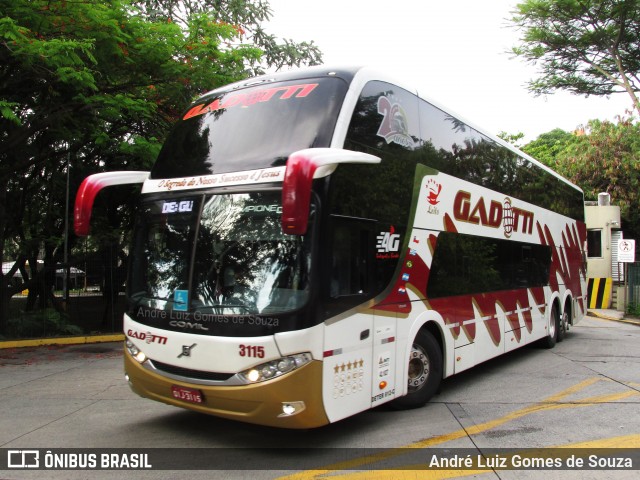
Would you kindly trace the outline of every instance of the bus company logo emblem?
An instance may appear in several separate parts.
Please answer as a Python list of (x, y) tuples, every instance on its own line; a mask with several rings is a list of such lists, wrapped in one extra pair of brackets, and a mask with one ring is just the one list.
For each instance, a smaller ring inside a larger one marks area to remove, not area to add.
[(314, 83), (312, 84), (300, 84), (288, 86), (266, 88), (252, 91), (248, 93), (240, 92), (224, 95), (215, 99), (209, 104), (203, 103), (192, 107), (183, 117), (184, 120), (211, 112), (223, 110), (227, 110), (232, 107), (247, 108), (259, 103), (269, 102), (272, 100), (287, 100), (293, 98), (305, 98), (320, 84)]
[(509, 238), (514, 233), (519, 233), (531, 235), (533, 232), (534, 220), (534, 212), (513, 206), (512, 201), (509, 197), (505, 197), (504, 204), (496, 200), (487, 201), (481, 196), (477, 199), (472, 198), (472, 193), (460, 189), (455, 196), (453, 208), (453, 215), (456, 220), (477, 225), (484, 227), (494, 228), (498, 228), (502, 225), (505, 237)]
[(186, 357), (190, 357), (191, 355), (191, 351), (197, 344), (195, 343), (189, 346), (187, 345), (183, 345), (182, 347), (182, 351), (178, 357), (176, 358), (180, 358), (184, 356)]
[[(377, 241), (376, 247), (379, 254), (385, 254), (393, 253), (398, 252), (399, 248), (400, 240), (400, 235), (395, 233), (395, 229), (392, 225), (389, 232), (382, 232), (376, 237)], [(397, 258), (397, 256), (387, 257), (390, 258)], [(383, 258), (379, 256), (381, 255), (378, 255), (378, 258)]]
[(504, 234), (506, 238), (510, 238), (514, 228), (514, 217), (512, 203), (510, 198), (506, 197), (503, 204), (503, 222)]
[(144, 332), (138, 332), (134, 330), (130, 329), (126, 332), (128, 336), (143, 341), (148, 344), (155, 343), (162, 345), (166, 345), (169, 337), (152, 334), (150, 331)]
[(377, 107), (379, 115), (383, 115), (383, 119), (377, 132), (377, 135), (383, 137), (387, 144), (392, 143), (396, 143), (407, 148), (413, 148), (415, 145), (415, 141), (409, 134), (407, 115), (399, 103), (392, 103), (387, 96), (381, 96), (378, 100)]
[(439, 202), (438, 198), (440, 194), (442, 189), (442, 185), (434, 180), (430, 178), (427, 183), (427, 191), (428, 193), (427, 198), (427, 202), (432, 206), (436, 206)]

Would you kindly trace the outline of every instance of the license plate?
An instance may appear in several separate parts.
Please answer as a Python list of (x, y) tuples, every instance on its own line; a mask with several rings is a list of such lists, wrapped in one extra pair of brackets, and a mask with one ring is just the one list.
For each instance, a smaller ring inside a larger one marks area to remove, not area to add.
[(200, 390), (184, 387), (174, 386), (172, 388), (172, 394), (174, 398), (184, 401), (198, 404), (203, 403), (204, 400), (202, 392)]

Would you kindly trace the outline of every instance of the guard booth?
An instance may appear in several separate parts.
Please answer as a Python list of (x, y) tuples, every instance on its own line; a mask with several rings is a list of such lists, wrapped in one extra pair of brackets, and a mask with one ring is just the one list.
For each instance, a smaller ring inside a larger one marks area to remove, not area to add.
[(623, 292), (624, 278), (624, 266), (618, 262), (617, 254), (618, 241), (624, 237), (621, 228), (620, 207), (611, 205), (610, 195), (606, 193), (600, 193), (597, 201), (585, 201), (585, 215), (587, 230), (587, 253), (588, 309), (615, 309), (624, 310)]

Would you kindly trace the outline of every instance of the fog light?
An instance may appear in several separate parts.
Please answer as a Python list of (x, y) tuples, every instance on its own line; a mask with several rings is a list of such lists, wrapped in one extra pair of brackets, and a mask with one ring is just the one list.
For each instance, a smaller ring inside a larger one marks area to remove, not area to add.
[(282, 405), (282, 413), (277, 417), (286, 417), (295, 415), (300, 413), (306, 409), (306, 404), (302, 401), (295, 401), (293, 402), (284, 402)]

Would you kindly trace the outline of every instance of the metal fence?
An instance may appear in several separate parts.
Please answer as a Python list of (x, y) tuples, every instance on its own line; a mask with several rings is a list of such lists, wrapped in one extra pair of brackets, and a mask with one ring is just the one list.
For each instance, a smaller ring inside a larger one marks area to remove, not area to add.
[(627, 269), (627, 304), (632, 309), (637, 311), (640, 310), (640, 261), (635, 263), (629, 263)]

